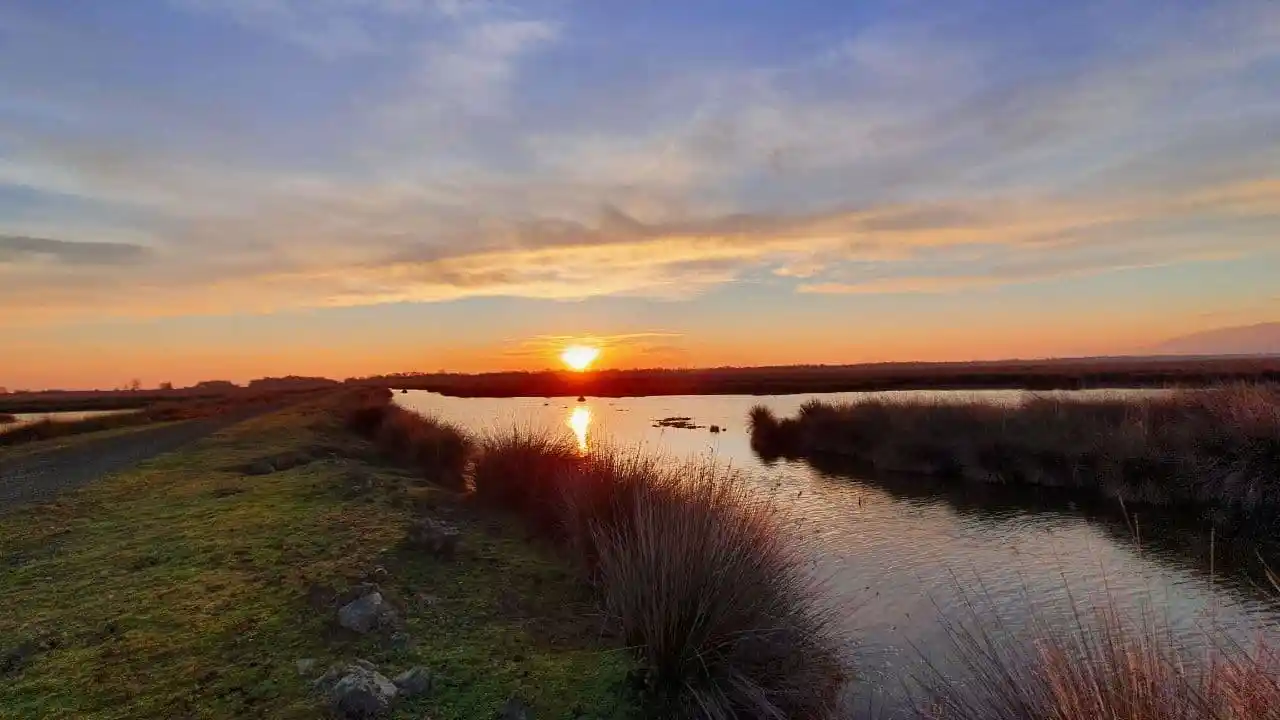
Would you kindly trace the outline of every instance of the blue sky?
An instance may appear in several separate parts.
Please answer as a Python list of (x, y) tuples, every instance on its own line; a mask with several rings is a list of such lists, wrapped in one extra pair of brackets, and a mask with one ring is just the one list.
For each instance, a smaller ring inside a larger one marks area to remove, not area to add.
[(591, 338), (606, 346), (605, 363), (627, 365), (989, 358), (1136, 352), (1178, 333), (1279, 319), (1280, 288), (1280, 5), (1268, 0), (1211, 2), (678, 2), (419, 0), (12, 0), (0, 7), (0, 328), (11, 349), (0, 361), (0, 386), (112, 385), (139, 374), (151, 382), (298, 371), (339, 375), (446, 367), (470, 370), (547, 365), (567, 338)]

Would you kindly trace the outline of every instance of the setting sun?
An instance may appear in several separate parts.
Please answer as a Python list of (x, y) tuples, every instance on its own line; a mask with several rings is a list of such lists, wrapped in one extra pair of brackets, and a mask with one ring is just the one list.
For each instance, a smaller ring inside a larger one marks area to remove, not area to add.
[(574, 345), (568, 347), (562, 352), (560, 356), (565, 365), (574, 370), (579, 372), (587, 370), (598, 357), (600, 353), (599, 348), (581, 345)]

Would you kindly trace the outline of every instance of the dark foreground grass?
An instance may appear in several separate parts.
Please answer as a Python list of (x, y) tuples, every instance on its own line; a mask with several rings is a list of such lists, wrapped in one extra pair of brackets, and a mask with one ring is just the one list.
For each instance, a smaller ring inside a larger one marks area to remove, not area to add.
[[(423, 484), (417, 478), (366, 461), (378, 454), (371, 445), (340, 432), (326, 409), (297, 407), (235, 426), (185, 451), (171, 454), (48, 503), (0, 516), (0, 583), (7, 608), (0, 615), (0, 718), (307, 718), (323, 716), (323, 704), (294, 666), (299, 658), (316, 658), (318, 675), (329, 663), (361, 656), (395, 671), (421, 664), (442, 678), (432, 694), (397, 705), (394, 718), (489, 718), (514, 694), (532, 704), (539, 718), (621, 717), (629, 712), (618, 690), (632, 664), (625, 653), (601, 647), (600, 622), (570, 565), (525, 542), (523, 534), (501, 518), (475, 512), (453, 492)], [(392, 645), (385, 637), (349, 636), (336, 629), (323, 599), (370, 578), (402, 609), (413, 646)], [(403, 546), (406, 523), (423, 510), (445, 517), (462, 528), (462, 546), (453, 562), (434, 560)], [(286, 471), (245, 477), (239, 469), (260, 457), (302, 452), (313, 460)]]
[(842, 456), (879, 470), (916, 472), (987, 482), (1085, 488), (1128, 502), (1212, 507), (1226, 519), (1271, 524), (1280, 519), (1280, 386), (1241, 385), (1202, 390), (1182, 390), (1155, 397), (1086, 399), (1038, 397), (1017, 405), (873, 400), (844, 404), (807, 402), (795, 417), (778, 419), (764, 406), (751, 410), (752, 446), (764, 457)]
[(1208, 650), (1190, 651), (1174, 640), (1168, 627), (1149, 616), (1137, 621), (1121, 616), (1113, 606), (1105, 605), (1094, 608), (1078, 608), (1075, 623), (1064, 627), (1036, 624), (1031, 644), (1017, 642), (975, 611), (972, 623), (947, 625), (955, 656), (967, 676), (963, 681), (930, 668), (915, 680), (916, 716), (924, 720), (1077, 720), (1093, 718), (1113, 720), (1280, 720), (1280, 654), (1262, 638), (1250, 648), (1223, 640), (1221, 632), (1206, 638)]

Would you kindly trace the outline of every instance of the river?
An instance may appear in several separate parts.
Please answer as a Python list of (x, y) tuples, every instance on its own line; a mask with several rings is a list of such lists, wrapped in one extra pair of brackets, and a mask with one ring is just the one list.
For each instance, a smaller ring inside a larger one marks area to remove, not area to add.
[[(1143, 510), (1126, 515), (1118, 509), (1044, 491), (946, 485), (918, 478), (867, 478), (801, 461), (762, 462), (750, 448), (745, 416), (752, 405), (764, 403), (780, 416), (793, 414), (805, 400), (868, 397), (864, 394), (761, 396), (676, 396), (606, 399), (543, 398), (465, 399), (412, 390), (395, 396), (401, 405), (481, 432), (519, 424), (547, 426), (575, 434), (582, 445), (605, 442), (681, 457), (709, 456), (746, 474), (794, 512), (797, 534), (838, 607), (859, 675), (850, 695), (859, 706), (873, 705), (890, 718), (903, 706), (902, 683), (926, 662), (951, 676), (964, 674), (953, 662), (947, 624), (977, 621), (1017, 633), (1034, 623), (1073, 623), (1072, 607), (1090, 606), (1106, 598), (1130, 617), (1153, 614), (1185, 644), (1201, 646), (1207, 635), (1251, 645), (1260, 637), (1280, 633), (1280, 600), (1251, 573), (1251, 550), (1214, 542), (1207, 524)], [(940, 392), (882, 393), (994, 402), (1018, 402), (1024, 395), (1017, 391)], [(655, 427), (655, 420), (686, 416), (701, 429)]]

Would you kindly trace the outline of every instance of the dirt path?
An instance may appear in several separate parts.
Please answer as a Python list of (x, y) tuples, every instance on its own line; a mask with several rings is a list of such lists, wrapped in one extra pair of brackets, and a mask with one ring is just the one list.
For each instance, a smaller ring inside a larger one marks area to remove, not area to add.
[(159, 426), (125, 434), (80, 442), (72, 446), (6, 460), (0, 457), (0, 514), (28, 502), (48, 499), (62, 491), (79, 487), (111, 473), (126, 469), (146, 459), (172, 451), (224, 428), (262, 413), (266, 409), (256, 409), (250, 413), (244, 412)]

